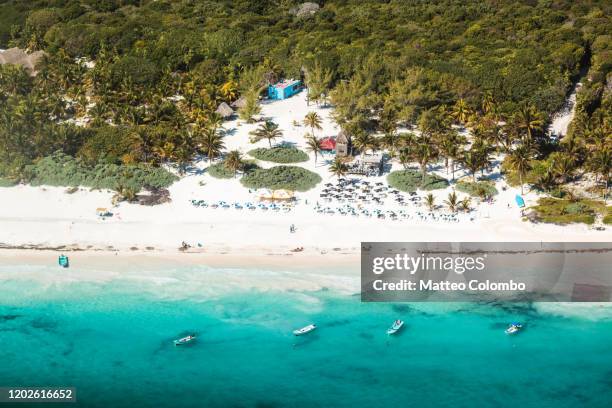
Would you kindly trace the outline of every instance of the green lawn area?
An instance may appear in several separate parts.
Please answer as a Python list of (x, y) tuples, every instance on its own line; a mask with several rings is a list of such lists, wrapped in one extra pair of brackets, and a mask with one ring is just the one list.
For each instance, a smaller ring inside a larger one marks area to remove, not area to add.
[(285, 189), (303, 192), (312, 189), (322, 180), (320, 176), (315, 173), (297, 166), (276, 166), (268, 169), (257, 169), (242, 176), (241, 183), (246, 187), (256, 189), (260, 188), (279, 189)]
[(249, 155), (257, 159), (277, 163), (295, 163), (308, 161), (308, 155), (304, 152), (294, 147), (286, 146), (278, 146), (280, 147), (266, 148), (259, 148), (249, 151)]
[(387, 180), (390, 186), (404, 192), (413, 192), (419, 189), (428, 191), (431, 190), (442, 189), (446, 188), (449, 184), (447, 180), (434, 174), (427, 174), (423, 182), (421, 172), (414, 170), (402, 170), (400, 171), (394, 171), (388, 175)]

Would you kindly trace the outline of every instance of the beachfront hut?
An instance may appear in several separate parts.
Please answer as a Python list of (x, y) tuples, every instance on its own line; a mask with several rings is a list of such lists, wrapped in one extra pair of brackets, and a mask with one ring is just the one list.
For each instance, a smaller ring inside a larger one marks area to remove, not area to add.
[(222, 102), (218, 107), (215, 112), (219, 115), (225, 119), (227, 119), (233, 116), (234, 112), (232, 108), (226, 103)]
[(320, 140), (319, 146), (323, 151), (328, 152), (332, 152), (336, 150), (336, 142), (335, 138), (331, 137), (326, 137)]
[(342, 129), (335, 140), (336, 144), (335, 148), (337, 157), (344, 157), (349, 155), (350, 142), (350, 138), (344, 130)]
[(268, 95), (270, 99), (279, 100), (285, 99), (290, 97), (294, 95), (299, 92), (302, 88), (302, 81), (298, 80), (289, 79), (278, 82), (268, 87)]

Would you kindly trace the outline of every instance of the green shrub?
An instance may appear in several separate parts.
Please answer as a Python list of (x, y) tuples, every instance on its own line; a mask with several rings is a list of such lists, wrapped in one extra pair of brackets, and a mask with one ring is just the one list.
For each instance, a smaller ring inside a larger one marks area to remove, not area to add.
[(280, 146), (281, 147), (265, 148), (259, 148), (249, 151), (249, 154), (257, 159), (277, 163), (295, 163), (308, 161), (308, 155), (304, 152), (294, 147)]
[(234, 177), (234, 172), (226, 167), (224, 162), (219, 162), (209, 166), (207, 171), (209, 175), (215, 178), (224, 179), (229, 179)]
[(269, 169), (257, 169), (243, 176), (241, 180), (242, 184), (246, 187), (256, 189), (260, 188), (279, 189), (287, 189), (297, 191), (306, 191), (315, 187), (322, 179), (318, 174), (297, 166), (276, 166)]
[(0, 187), (11, 187), (17, 184), (17, 182), (16, 181), (5, 178), (0, 177)]
[(403, 170), (399, 171), (394, 171), (388, 175), (387, 180), (390, 186), (399, 190), (406, 192), (413, 192), (419, 189), (427, 191), (446, 188), (449, 184), (447, 180), (434, 174), (427, 174), (423, 182), (423, 180), (421, 172), (414, 170)]
[(612, 206), (608, 206), (610, 207), (607, 207), (607, 213), (604, 217), (603, 219), (603, 223), (607, 225), (612, 225)]
[[(212, 165), (208, 167), (208, 172), (212, 177), (222, 179), (227, 179), (234, 178), (234, 172), (226, 167), (224, 161), (222, 161)], [(254, 161), (244, 160), (244, 166), (241, 173), (245, 174), (251, 172), (259, 168)]]
[(60, 152), (42, 159), (31, 165), (26, 166), (24, 173), (25, 180), (33, 185), (68, 186), (82, 186), (99, 189), (109, 189), (116, 190), (120, 187), (132, 189), (138, 193), (143, 187), (162, 188), (167, 187), (177, 180), (176, 176), (164, 169), (141, 164), (135, 165), (123, 165), (100, 163), (94, 166), (86, 165), (82, 160), (73, 158)]
[(579, 200), (559, 199), (544, 197), (539, 200), (537, 205), (532, 208), (532, 216), (537, 221), (564, 225), (574, 223), (593, 224), (598, 213), (602, 212), (606, 209), (601, 202), (583, 199)]
[(456, 184), (456, 189), (461, 192), (468, 194), (474, 197), (492, 197), (498, 194), (498, 190), (496, 188), (494, 183), (490, 181), (469, 182), (461, 181)]

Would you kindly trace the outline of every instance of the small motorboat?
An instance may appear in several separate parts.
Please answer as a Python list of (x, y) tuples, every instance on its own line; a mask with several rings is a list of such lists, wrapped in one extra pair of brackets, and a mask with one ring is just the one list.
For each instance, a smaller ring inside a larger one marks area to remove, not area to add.
[(315, 330), (316, 329), (316, 325), (314, 324), (310, 324), (300, 329), (294, 330), (293, 333), (296, 336), (298, 336), (306, 334)]
[(391, 327), (387, 330), (387, 334), (390, 335), (392, 335), (396, 333), (403, 327), (404, 323), (405, 322), (401, 320), (398, 320), (394, 321)]
[(58, 263), (60, 267), (67, 268), (69, 267), (69, 261), (68, 257), (62, 254), (58, 258)]
[(524, 326), (520, 323), (511, 323), (505, 331), (506, 334), (514, 334), (519, 332), (523, 327)]
[(189, 335), (187, 336), (173, 341), (174, 345), (177, 346), (184, 345), (189, 343), (195, 341), (196, 337), (195, 335)]

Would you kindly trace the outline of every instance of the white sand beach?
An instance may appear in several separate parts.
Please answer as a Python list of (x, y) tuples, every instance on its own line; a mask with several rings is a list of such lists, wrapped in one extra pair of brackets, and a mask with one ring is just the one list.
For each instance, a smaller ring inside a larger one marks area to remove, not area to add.
[[(431, 217), (424, 205), (401, 206), (389, 199), (379, 208), (384, 211), (404, 212), (404, 218), (396, 219), (320, 213), (315, 210), (317, 203), (334, 211), (343, 204), (321, 202), (319, 195), (325, 184), (337, 180), (329, 172), (330, 154), (315, 162), (312, 154), (308, 162), (296, 164), (321, 174), (323, 180), (316, 188), (306, 193), (296, 193), (297, 202), (289, 212), (235, 209), (232, 204), (257, 203), (258, 195), (242, 186), (238, 179), (228, 180), (215, 179), (206, 173), (207, 162), (203, 161), (169, 188), (171, 203), (149, 207), (123, 202), (114, 208), (111, 202), (113, 193), (109, 191), (91, 191), (85, 188), (69, 195), (65, 188), (21, 186), (0, 189), (0, 244), (4, 247), (26, 247), (123, 251), (155, 251), (176, 252), (183, 241), (191, 246), (188, 252), (259, 254), (287, 254), (293, 248), (304, 247), (303, 256), (333, 252), (356, 253), (363, 241), (612, 241), (612, 231), (597, 231), (582, 225), (560, 226), (528, 223), (523, 220), (514, 199), (521, 189), (506, 186), (499, 174), (499, 162), (489, 175), (495, 180), (499, 192), (492, 203), (479, 203), (477, 198), (472, 200), (473, 212), (458, 214), (456, 222), (443, 221), (448, 211), (440, 207)], [(301, 121), (306, 113), (314, 110), (323, 118), (323, 130), (315, 132), (317, 136), (335, 136), (339, 131), (330, 117), (331, 109), (306, 103), (306, 94), (302, 93), (283, 101), (265, 102), (262, 106), (262, 115), (278, 123), (284, 134), (283, 142), (303, 146), (306, 128), (292, 126), (293, 121)], [(249, 142), (249, 134), (257, 125), (234, 120), (224, 123), (226, 148), (239, 150), (248, 158), (247, 152), (256, 147), (267, 147), (267, 141), (261, 141), (254, 145)], [(190, 200), (203, 200), (209, 203), (224, 201), (231, 205), (228, 209), (194, 207)], [(452, 184), (447, 189), (433, 191), (439, 207), (453, 188)], [(98, 207), (108, 207), (114, 215), (103, 220), (95, 213)], [(539, 194), (527, 191), (524, 197), (528, 207), (536, 202)], [(443, 165), (431, 165), (430, 171), (449, 178)], [(386, 175), (366, 178), (371, 183), (380, 182), (386, 184)], [(467, 176), (460, 169), (456, 175), (457, 179)], [(296, 233), (289, 233), (290, 224), (296, 225)], [(275, 164), (259, 161), (260, 166), (269, 167)], [(399, 164), (394, 162), (393, 169), (400, 169)], [(466, 194), (458, 193), (460, 199)]]

